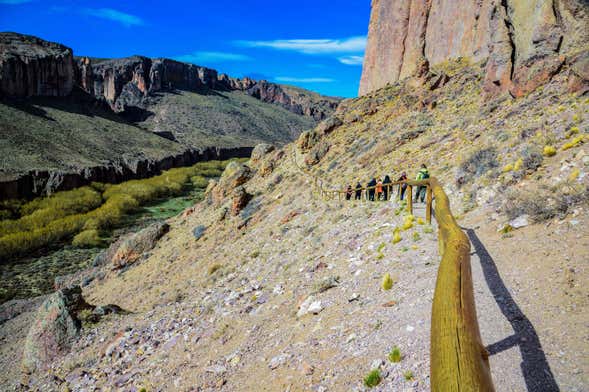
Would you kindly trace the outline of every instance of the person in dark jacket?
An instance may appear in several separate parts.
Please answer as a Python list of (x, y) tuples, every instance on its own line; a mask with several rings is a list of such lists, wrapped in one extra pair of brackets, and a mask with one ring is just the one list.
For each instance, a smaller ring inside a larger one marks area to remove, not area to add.
[(373, 177), (367, 184), (367, 188), (368, 198), (369, 201), (374, 201), (375, 199), (375, 188), (377, 183), (375, 178)]
[(346, 200), (351, 200), (353, 192), (352, 186), (348, 184), (345, 195), (346, 196)]
[[(425, 164), (421, 164), (421, 168), (416, 177), (416, 181), (425, 180), (431, 177), (428, 170)], [(418, 186), (414, 201), (416, 204), (419, 199), (422, 203), (424, 203), (426, 195), (426, 186)]]
[[(402, 200), (404, 199), (405, 192), (407, 188), (407, 184), (405, 183), (399, 185), (398, 196), (399, 194), (399, 199)], [(399, 177), (397, 181), (405, 181), (408, 179), (407, 176), (406, 172), (402, 172), (401, 176)]]
[(362, 184), (358, 181), (355, 188), (355, 200), (361, 200), (362, 194)]
[(384, 179), (382, 183), (383, 187), (383, 197), (384, 201), (388, 201), (389, 199), (389, 194), (392, 189), (391, 190), (391, 185), (390, 185), (392, 182), (389, 176), (390, 175), (385, 175)]

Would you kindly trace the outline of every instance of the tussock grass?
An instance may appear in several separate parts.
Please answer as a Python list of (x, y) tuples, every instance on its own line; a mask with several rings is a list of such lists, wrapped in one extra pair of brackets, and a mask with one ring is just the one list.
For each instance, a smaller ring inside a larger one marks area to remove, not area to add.
[(378, 369), (374, 369), (368, 373), (364, 378), (364, 385), (367, 387), (371, 388), (376, 386), (381, 382), (382, 378), (379, 370)]

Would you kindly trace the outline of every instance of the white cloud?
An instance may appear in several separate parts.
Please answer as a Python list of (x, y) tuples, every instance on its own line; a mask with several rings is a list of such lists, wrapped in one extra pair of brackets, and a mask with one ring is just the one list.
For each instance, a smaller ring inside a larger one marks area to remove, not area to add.
[(145, 25), (144, 21), (140, 17), (122, 12), (109, 8), (100, 8), (98, 9), (86, 8), (81, 11), (85, 14), (113, 21), (118, 22), (128, 27), (132, 26)]
[(363, 63), (363, 56), (353, 55), (349, 55), (351, 56), (347, 56), (339, 57), (338, 60), (342, 63), (348, 65), (362, 65)]
[(178, 56), (174, 58), (179, 61), (193, 63), (203, 63), (210, 62), (215, 63), (233, 61), (248, 61), (253, 59), (248, 56), (241, 54), (224, 52), (204, 51), (197, 51), (189, 54)]
[(0, 4), (15, 5), (27, 3), (34, 1), (32, 0), (0, 0)]
[(291, 77), (287, 77), (281, 76), (283, 77), (277, 77), (273, 79), (278, 82), (291, 83), (330, 83), (335, 81), (336, 80), (329, 78), (315, 77), (307, 78)]
[(277, 50), (285, 50), (308, 54), (352, 53), (364, 51), (366, 44), (366, 36), (356, 36), (339, 39), (300, 39), (280, 40), (258, 41), (236, 41), (237, 45), (246, 47), (269, 48)]

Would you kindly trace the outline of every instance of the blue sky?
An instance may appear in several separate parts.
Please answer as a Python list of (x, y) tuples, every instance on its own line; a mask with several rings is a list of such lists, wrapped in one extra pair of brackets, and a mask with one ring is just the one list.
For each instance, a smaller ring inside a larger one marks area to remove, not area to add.
[(96, 57), (122, 57), (138, 54), (154, 57), (167, 57), (211, 67), (235, 77), (249, 76), (287, 84), (293, 84), (329, 95), (352, 97), (357, 95), (369, 18), (370, 0), (300, 0), (296, 1), (262, 0), (167, 1), (11, 0), (0, 0), (0, 31), (15, 31), (62, 43), (72, 48), (75, 54)]

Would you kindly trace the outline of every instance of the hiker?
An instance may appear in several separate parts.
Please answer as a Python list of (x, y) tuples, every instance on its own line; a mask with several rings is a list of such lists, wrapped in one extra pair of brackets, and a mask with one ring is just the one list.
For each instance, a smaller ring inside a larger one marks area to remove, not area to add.
[(346, 196), (346, 200), (351, 200), (352, 194), (353, 193), (352, 186), (349, 184), (347, 187), (345, 195)]
[(361, 200), (362, 192), (362, 186), (359, 180), (356, 185), (355, 192), (355, 200)]
[(381, 179), (379, 178), (377, 182), (375, 190), (376, 190), (376, 200), (382, 200), (383, 190), (383, 183)]
[[(416, 181), (428, 179), (430, 176), (427, 168), (425, 164), (421, 164), (421, 168), (416, 177)], [(417, 189), (415, 196), (415, 200), (413, 201), (417, 202), (419, 198), (423, 204), (424, 200), (425, 202), (426, 187), (427, 186), (418, 186)]]
[(382, 184), (383, 184), (383, 192), (384, 200), (387, 201), (389, 200), (389, 194), (391, 190), (391, 185), (390, 185), (392, 182), (389, 176), (390, 175), (385, 175), (385, 177)]
[[(405, 183), (399, 185), (398, 196), (399, 194), (399, 199), (402, 200), (404, 199), (405, 192), (407, 188), (407, 184)], [(406, 172), (402, 172), (401, 176), (399, 177), (397, 181), (406, 181), (408, 178)]]
[(373, 177), (367, 184), (367, 190), (368, 200), (370, 201), (374, 201), (375, 199), (375, 187), (377, 183), (375, 178)]

